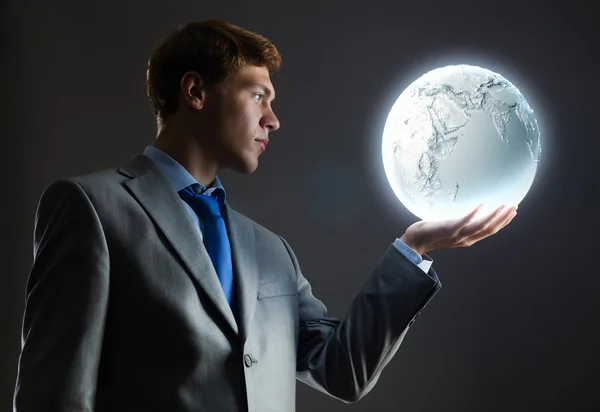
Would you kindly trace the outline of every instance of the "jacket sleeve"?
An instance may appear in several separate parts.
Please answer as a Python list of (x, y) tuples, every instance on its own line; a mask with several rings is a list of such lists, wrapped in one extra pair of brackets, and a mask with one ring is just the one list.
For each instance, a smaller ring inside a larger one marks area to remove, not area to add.
[(109, 256), (106, 240), (97, 214), (88, 196), (76, 182), (69, 180), (60, 180), (49, 186), (42, 195), (36, 214), (34, 234), (34, 259), (27, 285), (25, 309), (22, 327), (21, 351), (17, 381), (14, 398), (14, 408), (15, 412), (51, 411), (72, 412), (93, 411), (99, 362), (109, 293)]
[(310, 285), (301, 272), (296, 258), (288, 244), (283, 239), (298, 274), (298, 292), (300, 325), (297, 354), (297, 378), (307, 384), (342, 401), (349, 403), (358, 401), (373, 388), (381, 373), (398, 349), (411, 324), (441, 287), (439, 280), (432, 269), (426, 274), (391, 244), (351, 304), (343, 321), (328, 317), (326, 307), (312, 294)]

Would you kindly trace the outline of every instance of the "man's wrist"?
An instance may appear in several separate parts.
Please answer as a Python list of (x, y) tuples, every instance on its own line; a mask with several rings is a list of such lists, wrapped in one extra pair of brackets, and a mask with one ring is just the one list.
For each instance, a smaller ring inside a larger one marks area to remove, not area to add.
[(398, 239), (421, 256), (425, 254), (426, 253), (419, 245), (415, 244), (413, 240), (407, 237), (405, 233)]

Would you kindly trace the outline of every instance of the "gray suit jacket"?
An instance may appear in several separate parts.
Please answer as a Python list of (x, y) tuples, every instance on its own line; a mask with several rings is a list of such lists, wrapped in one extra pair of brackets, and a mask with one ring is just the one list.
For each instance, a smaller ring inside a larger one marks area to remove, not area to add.
[(327, 316), (326, 307), (314, 296), (287, 241), (227, 206), (228, 222), (233, 257), (236, 310), (234, 315), (225, 298), (205, 248), (174, 188), (156, 165), (141, 154), (126, 166), (53, 183), (43, 192), (37, 212), (34, 235), (34, 261), (28, 283), (15, 402), (15, 411), (89, 411), (250, 412), (294, 411), (296, 378), (345, 402), (355, 402), (370, 391), (399, 346), (412, 322), (440, 287), (433, 270), (426, 274), (390, 245), (353, 302), (343, 322)]

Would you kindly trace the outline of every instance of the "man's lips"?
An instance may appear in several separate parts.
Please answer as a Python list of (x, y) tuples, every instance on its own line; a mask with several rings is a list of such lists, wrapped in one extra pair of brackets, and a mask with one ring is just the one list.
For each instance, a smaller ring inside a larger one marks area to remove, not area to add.
[(263, 147), (263, 151), (265, 150), (268, 143), (269, 143), (269, 139), (267, 138), (263, 139), (254, 139)]

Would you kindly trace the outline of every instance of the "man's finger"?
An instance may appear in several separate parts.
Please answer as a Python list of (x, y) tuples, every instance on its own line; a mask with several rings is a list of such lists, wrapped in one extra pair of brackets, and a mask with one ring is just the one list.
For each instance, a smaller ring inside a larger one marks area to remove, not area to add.
[(495, 220), (504, 219), (502, 216), (507, 212), (502, 213), (505, 206), (503, 205), (479, 220), (475, 222), (469, 224), (461, 228), (458, 234), (463, 237), (468, 237), (473, 235), (483, 230), (488, 226)]
[(483, 206), (483, 204), (480, 204), (473, 209), (473, 210), (463, 217), (459, 219), (455, 220), (450, 220), (447, 222), (452, 224), (452, 233), (459, 233), (462, 229), (468, 225)]
[(502, 229), (506, 226), (513, 220), (517, 213), (511, 207), (506, 213), (502, 213), (502, 218), (497, 220), (496, 222), (492, 223), (485, 228), (469, 236), (462, 241), (467, 245), (471, 245), (479, 241), (496, 233)]
[(506, 221), (511, 218), (515, 210), (514, 207), (509, 207), (502, 211), (495, 217), (479, 231), (490, 234), (496, 229), (503, 227)]
[(477, 213), (483, 206), (483, 204), (479, 204), (478, 206), (465, 216), (461, 219), (460, 220), (460, 225), (461, 227), (467, 225), (474, 217)]

